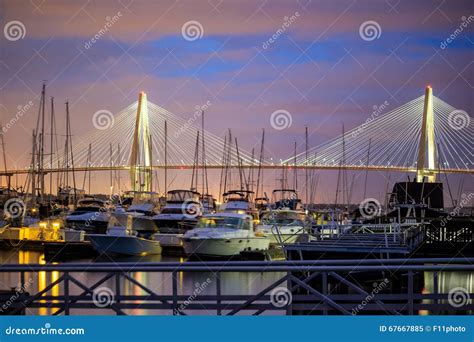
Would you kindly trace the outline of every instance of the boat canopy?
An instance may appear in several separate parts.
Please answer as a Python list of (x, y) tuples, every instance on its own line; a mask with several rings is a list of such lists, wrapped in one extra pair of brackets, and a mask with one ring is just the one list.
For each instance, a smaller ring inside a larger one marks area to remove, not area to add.
[(201, 217), (197, 225), (197, 228), (227, 228), (236, 229), (253, 230), (253, 218), (249, 215), (224, 215), (220, 214), (218, 215), (208, 215)]
[(199, 202), (200, 197), (200, 193), (195, 191), (189, 190), (172, 190), (167, 192), (167, 202), (183, 202), (188, 201)]

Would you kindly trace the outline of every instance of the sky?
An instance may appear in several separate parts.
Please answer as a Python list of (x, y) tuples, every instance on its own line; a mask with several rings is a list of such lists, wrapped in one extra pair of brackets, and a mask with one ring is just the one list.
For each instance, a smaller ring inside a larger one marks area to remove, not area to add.
[[(139, 91), (146, 91), (149, 100), (187, 120), (191, 117), (195, 107), (211, 101), (212, 105), (206, 112), (206, 129), (222, 138), (229, 127), (243, 148), (248, 151), (259, 146), (262, 128), (266, 129), (266, 155), (284, 159), (291, 156), (295, 140), (301, 153), (305, 126), (309, 127), (311, 147), (340, 134), (342, 122), (348, 130), (366, 121), (373, 108), (389, 101), (391, 110), (422, 95), (426, 85), (431, 84), (435, 95), (457, 108), (472, 114), (473, 59), (474, 30), (472, 1), (417, 1), (399, 0), (381, 1), (331, 0), (265, 1), (226, 0), (180, 1), (111, 0), (98, 1), (18, 0), (0, 0), (0, 22), (4, 32), (0, 36), (0, 123), (9, 122), (22, 107), (25, 112), (4, 133), (8, 168), (25, 167), (30, 162), (31, 133), (36, 123), (39, 95), (43, 81), (47, 83), (47, 96), (54, 96), (58, 107), (58, 127), (63, 125), (64, 101), (70, 101), (73, 135), (79, 137), (94, 129), (93, 116), (99, 109), (116, 113), (136, 101)], [(391, 177), (374, 173), (371, 177), (371, 190), (374, 197), (382, 197), (387, 183), (407, 176), (395, 174)], [(321, 173), (321, 201), (330, 201), (334, 191), (334, 173)], [(291, 126), (281, 129), (272, 127), (271, 113), (282, 109), (291, 114)], [(107, 183), (96, 178), (96, 191), (106, 191)], [(474, 190), (472, 176), (466, 176), (464, 188)], [(275, 174), (267, 177), (268, 187), (276, 187)], [(180, 176), (175, 184), (187, 182), (185, 177)], [(462, 177), (453, 177), (453, 185), (459, 183)]]

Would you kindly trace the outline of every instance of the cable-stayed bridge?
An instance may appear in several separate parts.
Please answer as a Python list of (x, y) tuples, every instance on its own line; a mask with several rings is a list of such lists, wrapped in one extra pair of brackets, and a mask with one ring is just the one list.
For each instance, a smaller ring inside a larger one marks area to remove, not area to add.
[[(432, 89), (428, 87), (424, 95), (386, 113), (372, 113), (363, 124), (294, 157), (286, 158), (279, 165), (263, 159), (261, 167), (267, 169), (281, 168), (285, 166), (304, 169), (323, 169), (372, 170), (416, 172), (419, 180), (426, 177), (433, 182), (437, 173), (474, 173), (473, 143), (474, 125), (466, 112), (457, 109), (432, 94)], [(201, 128), (202, 108), (198, 108), (188, 121), (147, 100), (145, 93), (140, 93), (139, 99), (115, 115), (103, 113), (94, 116), (94, 129), (80, 137), (75, 136), (72, 151), (75, 165), (71, 165), (71, 158), (64, 158), (64, 151), (58, 151), (51, 161), (45, 161), (42, 172), (89, 171), (130, 170), (132, 184), (138, 173), (146, 173), (155, 168), (181, 169), (186, 168), (217, 168), (230, 167), (260, 168), (258, 157), (241, 148), (237, 149), (233, 136), (220, 137)], [(5, 172), (11, 174), (32, 172), (32, 167)], [(204, 134), (205, 153), (197, 154)]]

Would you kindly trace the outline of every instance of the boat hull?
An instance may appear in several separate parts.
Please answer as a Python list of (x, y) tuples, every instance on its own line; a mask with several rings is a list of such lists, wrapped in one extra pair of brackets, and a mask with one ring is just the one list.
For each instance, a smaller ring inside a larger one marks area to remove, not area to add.
[(161, 254), (162, 249), (159, 242), (132, 236), (115, 236), (99, 234), (91, 234), (87, 236), (96, 250), (101, 254), (122, 255), (142, 256), (147, 255)]
[(119, 224), (126, 227), (129, 223), (129, 217), (131, 220), (131, 229), (137, 232), (142, 233), (153, 233), (158, 231), (158, 228), (151, 217), (152, 216), (136, 216), (124, 213), (114, 213), (113, 216), (118, 220)]
[(285, 244), (290, 244), (298, 242), (301, 238), (301, 237), (306, 235), (304, 228), (300, 226), (293, 227), (287, 226), (282, 226), (278, 227), (278, 233), (273, 226), (267, 225), (257, 227), (256, 231), (270, 238), (270, 245), (280, 245), (282, 241)]
[(268, 250), (269, 246), (269, 239), (265, 237), (240, 237), (238, 238), (225, 238), (221, 239), (209, 238), (183, 238), (183, 243), (185, 252), (187, 255), (217, 257), (228, 257), (240, 255), (241, 252), (264, 252)]

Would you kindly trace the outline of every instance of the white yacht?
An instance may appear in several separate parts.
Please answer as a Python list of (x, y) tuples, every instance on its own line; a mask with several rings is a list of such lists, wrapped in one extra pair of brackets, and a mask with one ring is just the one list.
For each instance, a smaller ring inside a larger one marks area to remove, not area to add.
[(274, 245), (278, 245), (282, 243), (293, 243), (299, 240), (302, 236), (307, 236), (308, 228), (310, 227), (309, 220), (305, 212), (286, 209), (279, 209), (265, 213), (262, 217), (259, 225), (257, 226), (256, 231), (270, 238), (270, 243)]
[(121, 225), (113, 217), (107, 230), (106, 234), (89, 234), (88, 238), (91, 242), (93, 246), (100, 254), (115, 255), (124, 255), (141, 256), (161, 254), (162, 249), (158, 241), (142, 238), (137, 236), (136, 233), (129, 228)]
[(182, 238), (186, 254), (196, 256), (225, 257), (238, 256), (242, 252), (263, 252), (269, 249), (270, 238), (264, 236), (260, 236), (254, 232), (253, 219), (251, 215), (227, 212), (220, 212), (215, 214), (203, 215), (195, 228), (186, 232)]
[(182, 242), (180, 238), (185, 232), (194, 227), (202, 213), (202, 205), (200, 201), (200, 195), (198, 192), (190, 190), (172, 190), (167, 193), (167, 199), (166, 204), (158, 215), (153, 216), (153, 220), (158, 229), (158, 233), (154, 233), (153, 237), (160, 242), (162, 247), (182, 247)]
[(110, 216), (110, 208), (106, 201), (94, 198), (87, 198), (79, 200), (79, 201), (76, 209), (65, 217), (65, 225), (67, 228), (71, 228), (79, 230), (84, 230), (87, 234), (97, 233), (101, 234), (106, 232)]
[(132, 197), (131, 203), (127, 208), (117, 207), (115, 211), (112, 214), (118, 221), (120, 225), (125, 226), (132, 224), (130, 228), (140, 234), (145, 235), (154, 233), (158, 231), (158, 229), (153, 219), (153, 218), (159, 211), (159, 201), (158, 194), (151, 192), (140, 192), (136, 191), (134, 192), (127, 192), (125, 196), (128, 198)]

